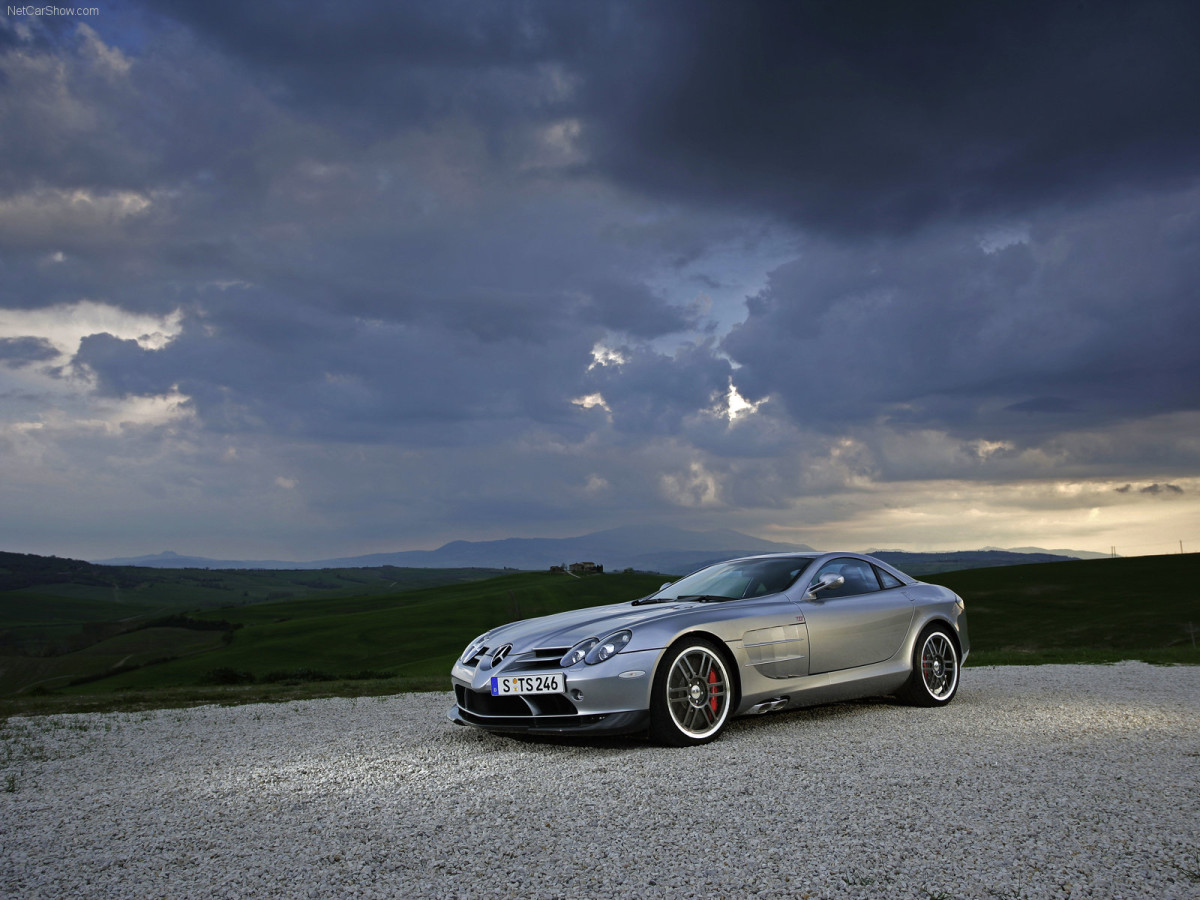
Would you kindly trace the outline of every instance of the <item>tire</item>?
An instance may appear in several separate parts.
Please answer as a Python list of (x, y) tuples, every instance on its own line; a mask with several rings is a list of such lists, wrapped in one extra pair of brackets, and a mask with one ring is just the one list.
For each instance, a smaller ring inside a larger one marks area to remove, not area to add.
[(651, 739), (663, 745), (680, 747), (700, 745), (715, 740), (726, 726), (732, 712), (735, 693), (729, 666), (721, 652), (710, 640), (700, 638), (682, 640), (667, 650), (657, 669), (652, 690), (649, 731)]
[(945, 626), (936, 624), (928, 627), (921, 634), (914, 648), (912, 672), (908, 681), (898, 694), (900, 699), (912, 705), (927, 707), (945, 706), (953, 699), (958, 689), (961, 661), (958, 647), (951, 633)]

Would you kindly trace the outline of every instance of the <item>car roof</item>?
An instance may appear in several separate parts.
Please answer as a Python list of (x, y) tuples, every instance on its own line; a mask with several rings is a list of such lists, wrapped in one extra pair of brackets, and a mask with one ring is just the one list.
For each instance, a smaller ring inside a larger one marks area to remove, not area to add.
[(781, 558), (812, 559), (827, 555), (826, 551), (797, 551), (793, 552), (780, 552), (748, 555), (748, 556), (732, 558), (728, 560), (730, 562), (740, 560)]
[(900, 577), (908, 583), (917, 583), (916, 579), (887, 562), (865, 553), (854, 551), (828, 550), (824, 551), (804, 551), (769, 553), (736, 558), (722, 561), (728, 563), (761, 559), (783, 558), (802, 559), (810, 561), (823, 558), (830, 558), (845, 557), (865, 560), (874, 565), (884, 568), (892, 574)]

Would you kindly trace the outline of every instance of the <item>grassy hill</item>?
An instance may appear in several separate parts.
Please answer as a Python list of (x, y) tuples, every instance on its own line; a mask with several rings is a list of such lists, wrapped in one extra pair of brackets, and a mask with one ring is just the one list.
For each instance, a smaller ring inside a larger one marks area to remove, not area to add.
[(392, 566), (298, 570), (239, 569), (235, 570), (193, 568), (167, 569), (131, 566), (106, 566), (75, 560), (0, 551), (0, 598), (17, 591), (78, 599), (122, 603), (158, 611), (236, 606), (266, 601), (307, 597), (335, 592), (345, 594), (374, 594), (488, 578), (506, 571), (498, 568), (404, 568)]
[(1156, 662), (1200, 663), (1195, 629), (1200, 629), (1200, 554), (1172, 555), (1064, 562), (962, 571), (926, 576), (924, 580), (948, 586), (965, 599), (973, 651), (971, 664), (1015, 664), (1053, 662), (1102, 662), (1133, 658)]
[[(200, 618), (205, 610), (245, 609), (259, 603), (281, 603), (325, 600), (332, 606), (360, 603), (371, 598), (391, 598), (406, 590), (474, 581), (497, 576), (499, 569), (407, 569), (387, 566), (370, 569), (288, 570), (168, 570), (119, 566), (102, 566), (76, 560), (0, 552), (0, 696), (71, 687), (73, 682), (87, 681), (165, 660), (185, 659), (229, 646), (239, 623), (222, 614)], [(225, 620), (223, 628), (213, 624)]]
[[(45, 656), (94, 644), (101, 623), (138, 623), (180, 612), (242, 606), (257, 603), (327, 597), (391, 596), (399, 591), (478, 580), (501, 574), (497, 569), (407, 569), (388, 566), (362, 569), (286, 570), (223, 570), (189, 569), (169, 570), (127, 566), (103, 566), (75, 560), (0, 552), (0, 654)], [(0, 676), (0, 693), (5, 688)]]
[(518, 573), (482, 581), (373, 598), (303, 600), (199, 613), (197, 620), (226, 620), (241, 626), (227, 645), (202, 655), (186, 657), (75, 688), (77, 692), (183, 686), (215, 681), (256, 681), (313, 679), (314, 674), (343, 679), (366, 673), (437, 679), (444, 686), (450, 666), (468, 641), (481, 632), (508, 621), (641, 596), (661, 585), (661, 575), (618, 574), (580, 579), (545, 573)]
[[(192, 611), (141, 630), (109, 637), (76, 652), (45, 659), (0, 657), (0, 712), (201, 702), (225, 702), (447, 688), (450, 664), (472, 636), (510, 620), (639, 597), (657, 588), (663, 576), (629, 573), (583, 578), (526, 572), (456, 584), (387, 593), (331, 594)], [(926, 578), (951, 587), (966, 599), (972, 644), (971, 664), (1109, 661), (1128, 658), (1200, 664), (1191, 629), (1200, 626), (1200, 555), (1048, 563), (944, 573)], [(58, 597), (57, 615), (90, 615), (93, 609)]]
[(448, 669), (467, 641), (482, 631), (510, 620), (641, 596), (662, 584), (662, 575), (620, 574), (581, 579), (545, 573), (515, 573), (485, 580), (422, 589), (353, 596), (335, 595), (194, 611), (163, 622), (174, 627), (156, 627), (109, 638), (75, 652), (40, 658), (0, 656), (0, 695), (44, 695), (48, 690), (63, 698), (104, 694), (202, 688), (210, 693), (248, 684), (289, 686), (314, 682), (367, 682), (389, 679), (392, 690), (445, 687)]

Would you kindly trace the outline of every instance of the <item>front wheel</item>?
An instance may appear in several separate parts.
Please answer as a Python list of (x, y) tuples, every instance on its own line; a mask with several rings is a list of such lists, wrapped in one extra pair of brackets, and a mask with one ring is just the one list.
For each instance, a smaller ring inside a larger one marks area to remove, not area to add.
[(724, 728), (730, 716), (733, 693), (733, 686), (727, 665), (719, 650), (709, 641), (697, 638), (679, 643), (667, 651), (656, 672), (652, 690), (650, 736), (657, 742), (671, 746), (689, 746), (702, 744), (714, 740)]
[(913, 656), (913, 668), (910, 678), (898, 695), (904, 701), (914, 705), (927, 707), (942, 706), (950, 702), (956, 693), (959, 681), (960, 660), (957, 646), (947, 629), (940, 625), (933, 625), (923, 631), (917, 642)]

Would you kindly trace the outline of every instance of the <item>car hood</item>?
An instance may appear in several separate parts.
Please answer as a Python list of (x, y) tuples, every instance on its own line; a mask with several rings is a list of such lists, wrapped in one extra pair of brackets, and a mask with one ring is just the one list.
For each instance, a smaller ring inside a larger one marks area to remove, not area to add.
[(517, 651), (535, 648), (567, 648), (582, 640), (593, 637), (601, 637), (623, 628), (629, 628), (698, 608), (697, 604), (689, 602), (656, 604), (644, 606), (634, 606), (627, 602), (617, 604), (585, 608), (517, 622), (500, 627), (491, 633), (489, 644), (512, 643)]

